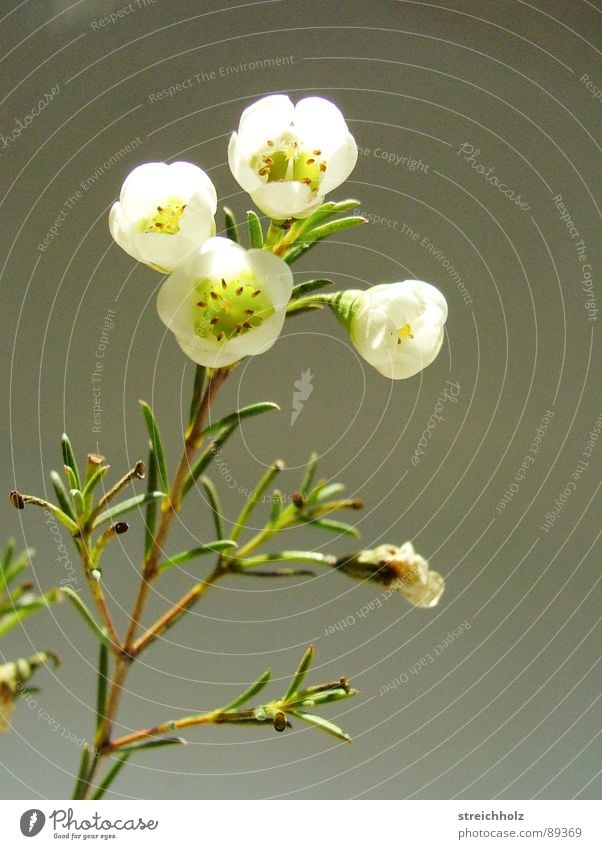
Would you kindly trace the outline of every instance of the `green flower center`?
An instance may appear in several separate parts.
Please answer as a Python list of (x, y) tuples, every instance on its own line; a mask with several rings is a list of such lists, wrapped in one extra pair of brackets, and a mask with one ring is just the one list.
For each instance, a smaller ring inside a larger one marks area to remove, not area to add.
[(171, 235), (177, 234), (180, 230), (179, 221), (186, 207), (186, 204), (177, 199), (172, 199), (162, 206), (157, 206), (157, 214), (151, 218), (143, 222), (142, 229), (144, 233), (161, 233)]
[(215, 280), (203, 278), (196, 282), (196, 292), (199, 298), (196, 304), (195, 327), (195, 334), (202, 338), (213, 338), (218, 342), (226, 342), (259, 326), (274, 313), (273, 305), (268, 297), (258, 284), (257, 278), (250, 272), (242, 272), (236, 278)]
[(307, 151), (300, 147), (299, 143), (292, 134), (285, 133), (278, 142), (267, 140), (264, 150), (252, 159), (251, 165), (267, 183), (276, 182), (295, 181), (302, 182), (315, 192), (318, 188), (323, 175), (327, 169), (326, 161), (320, 158), (322, 150)]

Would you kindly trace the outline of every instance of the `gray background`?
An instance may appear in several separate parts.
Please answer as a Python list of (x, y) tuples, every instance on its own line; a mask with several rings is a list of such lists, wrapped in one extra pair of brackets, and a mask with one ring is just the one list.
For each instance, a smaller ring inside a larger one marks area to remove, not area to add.
[[(350, 747), (305, 726), (281, 735), (259, 728), (200, 728), (186, 733), (190, 746), (138, 756), (114, 786), (114, 798), (595, 798), (596, 584), (599, 560), (600, 445), (550, 530), (543, 530), (546, 515), (571, 478), (600, 412), (599, 321), (589, 321), (578, 253), (552, 199), (560, 193), (587, 248), (600, 307), (599, 169), (597, 136), (602, 105), (581, 77), (601, 87), (600, 14), (594, 3), (582, 1), (354, 2), (141, 2), (112, 25), (96, 23), (125, 2), (1, 2), (1, 132), (4, 139), (53, 85), (61, 91), (19, 136), (1, 148), (2, 489), (48, 493), (50, 469), (60, 467), (59, 434), (67, 429), (81, 458), (98, 447), (117, 476), (145, 453), (146, 436), (136, 399), (145, 398), (156, 408), (172, 464), (178, 452), (193, 369), (155, 314), (154, 299), (162, 277), (130, 259), (110, 240), (105, 217), (126, 173), (142, 161), (187, 159), (204, 167), (239, 218), (250, 205), (226, 166), (226, 144), (243, 108), (265, 93), (320, 94), (339, 104), (363, 152), (350, 179), (333, 197), (357, 197), (364, 211), (387, 221), (345, 233), (312, 251), (295, 268), (296, 280), (329, 275), (339, 287), (358, 287), (412, 277), (434, 282), (449, 302), (446, 341), (437, 362), (412, 380), (390, 383), (359, 360), (336, 321), (327, 312), (293, 319), (271, 352), (243, 363), (225, 386), (214, 412), (224, 414), (241, 404), (274, 399), (283, 411), (249, 421), (224, 450), (222, 473), (214, 472), (230, 519), (266, 464), (281, 456), (289, 465), (282, 485), (292, 492), (311, 449), (318, 451), (322, 475), (342, 481), (367, 504), (358, 520), (365, 546), (409, 539), (447, 579), (447, 593), (434, 611), (413, 610), (397, 595), (382, 601), (381, 589), (323, 571), (315, 580), (229, 580), (210, 593), (193, 613), (134, 666), (120, 718), (123, 731), (222, 705), (270, 665), (277, 695), (309, 641), (317, 647), (314, 682), (348, 674), (361, 694), (326, 711), (354, 736)], [(61, 735), (87, 736), (93, 724), (95, 644), (69, 605), (30, 620), (2, 643), (2, 659), (53, 647), (64, 658), (60, 670), (38, 672), (39, 708), (17, 705), (13, 732), (0, 740), (0, 790), (5, 797), (67, 798), (80, 750)], [(45, 590), (66, 577), (41, 511), (14, 512), (6, 500), (1, 508), (2, 535), (35, 547), (34, 580)], [(121, 631), (137, 580), (142, 520), (135, 517), (105, 564), (105, 584)], [(199, 494), (188, 503), (169, 547), (174, 552), (211, 534), (211, 522)], [(92, 432), (92, 377), (104, 314), (117, 310), (104, 362), (101, 433)], [(461, 383), (460, 397), (443, 415), (418, 466), (409, 461), (448, 379)], [(158, 583), (148, 616), (179, 596), (210, 564), (203, 561)], [(533, 465), (502, 513), (496, 509), (522, 463), (546, 409), (555, 413)], [(498, 192), (458, 154), (465, 142), (529, 205), (526, 211)], [(347, 554), (354, 542), (296, 530), (284, 543)], [(70, 196), (100, 168), (101, 174), (73, 205), (45, 253), (37, 248)], [(294, 382), (310, 368), (314, 390), (294, 426), (289, 423)], [(156, 103), (148, 96), (203, 72), (200, 82)], [(389, 163), (378, 150), (422, 160), (423, 170)], [(139, 136), (142, 144), (107, 169), (102, 165)], [(243, 64), (291, 56), (293, 61), (268, 70)], [(471, 626), (436, 655), (436, 647), (465, 621)], [(460, 274), (472, 302), (465, 302), (444, 260)], [(363, 618), (357, 612), (376, 598), (383, 602)], [(329, 627), (346, 619), (355, 622), (328, 636)]]

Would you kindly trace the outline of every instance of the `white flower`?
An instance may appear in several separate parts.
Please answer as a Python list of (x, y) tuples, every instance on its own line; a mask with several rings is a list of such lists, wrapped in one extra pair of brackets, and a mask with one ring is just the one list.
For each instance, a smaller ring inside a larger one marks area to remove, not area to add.
[(401, 547), (384, 543), (373, 550), (365, 550), (348, 557), (339, 558), (336, 563), (336, 568), (350, 577), (360, 580), (371, 580), (402, 593), (407, 601), (417, 607), (428, 608), (436, 606), (444, 592), (445, 584), (443, 577), (437, 572), (430, 570), (428, 560), (416, 553), (411, 542), (405, 542)]
[(356, 297), (351, 305), (348, 326), (351, 340), (362, 357), (384, 376), (393, 379), (408, 378), (416, 374), (433, 362), (440, 350), (444, 336), (444, 326), (447, 316), (447, 303), (440, 291), (432, 285), (418, 280), (407, 281), (374, 286), (363, 292), (352, 292)]
[(445, 588), (444, 578), (438, 573), (429, 569), (428, 561), (416, 553), (411, 542), (405, 542), (391, 557), (390, 566), (399, 573), (391, 588), (400, 590), (408, 602), (418, 607), (427, 608), (436, 606)]
[(293, 276), (289, 267), (283, 260), (264, 250), (247, 250), (225, 238), (213, 237), (173, 271), (159, 291), (157, 306), (159, 315), (168, 328), (173, 331), (180, 346), (189, 357), (199, 364), (214, 368), (229, 365), (244, 357), (265, 352), (272, 346), (281, 332), (292, 290)]
[(132, 257), (162, 272), (168, 272), (215, 233), (214, 215), (217, 207), (216, 191), (210, 179), (202, 169), (188, 162), (163, 163), (151, 162), (136, 167), (126, 178), (121, 189), (120, 200), (114, 203), (109, 215), (109, 228), (114, 240)]
[(237, 182), (251, 195), (254, 202), (264, 213), (274, 219), (305, 218), (322, 204), (325, 195), (341, 184), (349, 175), (356, 164), (358, 152), (356, 144), (339, 109), (328, 100), (318, 97), (310, 97), (300, 100), (295, 107), (286, 95), (273, 95), (261, 99), (245, 109), (241, 117), (238, 133), (234, 132), (231, 138), (228, 152), (230, 168)]

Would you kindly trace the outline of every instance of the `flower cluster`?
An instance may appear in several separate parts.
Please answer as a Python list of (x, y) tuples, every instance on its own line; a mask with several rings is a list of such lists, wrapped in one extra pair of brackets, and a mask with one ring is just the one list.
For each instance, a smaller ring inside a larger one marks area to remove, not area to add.
[[(357, 161), (357, 146), (338, 107), (322, 97), (307, 97), (294, 105), (285, 94), (262, 98), (243, 111), (238, 130), (231, 135), (227, 156), (233, 176), (271, 222), (265, 242), (260, 228), (259, 243), (247, 250), (231, 239), (216, 237), (217, 192), (211, 180), (199, 166), (186, 162), (141, 164), (129, 174), (110, 213), (109, 226), (113, 238), (130, 256), (169, 276), (160, 290), (157, 303), (159, 316), (175, 336), (181, 349), (198, 364), (213, 368), (232, 365), (244, 357), (266, 352), (279, 336), (291, 305), (293, 278), (289, 263), (325, 234), (319, 226), (337, 204), (324, 204), (325, 196), (348, 178)], [(434, 360), (442, 346), (447, 309), (445, 298), (432, 284), (412, 280), (398, 283), (376, 285), (364, 291), (349, 290), (334, 296), (308, 296), (306, 307), (328, 303), (347, 328), (351, 342), (363, 358), (386, 378), (403, 379), (417, 374)], [(338, 219), (349, 227), (360, 219)], [(228, 235), (237, 238), (235, 225)]]

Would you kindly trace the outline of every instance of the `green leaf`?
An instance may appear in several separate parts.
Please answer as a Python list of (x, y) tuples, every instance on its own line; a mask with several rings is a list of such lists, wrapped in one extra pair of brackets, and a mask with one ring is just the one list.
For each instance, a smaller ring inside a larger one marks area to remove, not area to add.
[(299, 233), (304, 233), (315, 228), (324, 221), (339, 213), (348, 211), (350, 209), (360, 207), (360, 201), (353, 199), (349, 199), (341, 202), (326, 202), (307, 218), (300, 221)]
[(237, 423), (224, 428), (209, 444), (201, 453), (185, 481), (183, 488), (183, 495), (185, 496), (196, 481), (206, 468), (211, 462), (219, 451), (221, 447), (227, 440), (237, 427)]
[(305, 240), (317, 241), (341, 231), (356, 226), (367, 223), (367, 219), (361, 216), (351, 216), (338, 219), (323, 224), (305, 232), (303, 238)]
[(307, 465), (301, 485), (300, 492), (304, 499), (308, 499), (315, 475), (316, 468), (318, 460), (318, 453), (312, 452)]
[(294, 694), (298, 692), (308, 671), (313, 659), (314, 651), (313, 646), (310, 645), (303, 656), (293, 677), (286, 693), (282, 700), (284, 702), (289, 701)]
[(317, 486), (307, 499), (307, 504), (316, 504), (326, 501), (334, 496), (339, 494), (345, 490), (345, 485), (340, 483), (332, 483)]
[(73, 503), (61, 478), (56, 471), (50, 471), (50, 477), (57, 500), (62, 511), (69, 517), (74, 520), (76, 519), (76, 515)]
[(325, 286), (334, 285), (332, 280), (325, 279), (314, 279), (295, 285), (292, 290), (291, 301), (293, 301)]
[(232, 548), (236, 548), (237, 544), (234, 540), (227, 540), (221, 539), (196, 548), (175, 555), (162, 563), (158, 567), (158, 571), (162, 572), (173, 567), (189, 561), (207, 554), (218, 553)]
[(200, 365), (196, 365), (191, 402), (189, 415), (187, 435), (191, 429), (197, 417), (202, 402), (204, 385), (206, 376), (206, 368)]
[(168, 481), (167, 467), (162, 443), (157, 423), (154, 415), (149, 405), (145, 401), (140, 401), (140, 403), (151, 442), (155, 458), (157, 469), (159, 482), (159, 486), (167, 493)]
[(214, 522), (217, 538), (221, 540), (224, 536), (221, 517), (223, 513), (219, 497), (215, 486), (209, 477), (205, 476), (201, 476), (201, 482), (207, 495)]
[(272, 494), (272, 504), (268, 521), (268, 527), (272, 528), (276, 528), (283, 510), (284, 503), (283, 500), (283, 493), (279, 490), (274, 490)]
[(82, 487), (77, 464), (71, 443), (66, 433), (63, 433), (61, 444), (64, 464), (71, 472), (73, 476), (74, 484), (71, 488), (77, 489), (81, 491)]
[(225, 223), (226, 237), (238, 244), (240, 244), (240, 238), (235, 219), (231, 210), (227, 207), (223, 207), (223, 210)]
[(75, 800), (83, 798), (87, 784), (87, 778), (89, 767), (90, 753), (88, 749), (84, 748), (82, 752), (78, 774), (72, 797)]
[(30, 564), (30, 559), (35, 549), (29, 548), (22, 552), (14, 559), (15, 544), (13, 540), (9, 541), (0, 561), (0, 598), (19, 574)]
[(268, 669), (246, 690), (225, 707), (222, 710), (223, 713), (233, 710), (249, 700), (253, 697), (265, 687), (271, 678), (271, 670)]
[(243, 419), (255, 416), (271, 410), (280, 410), (279, 406), (273, 402), (262, 402), (246, 406), (231, 414), (211, 424), (202, 432), (202, 436), (208, 435), (231, 425), (239, 425)]
[(168, 737), (144, 742), (123, 747), (119, 751), (130, 754), (138, 751), (147, 750), (173, 745), (187, 745), (187, 741), (183, 738), (179, 737)]
[(92, 530), (107, 522), (112, 522), (118, 517), (154, 500), (165, 497), (165, 493), (158, 491), (141, 494), (128, 499), (115, 505), (98, 515), (93, 522)]
[(279, 552), (262, 554), (252, 557), (240, 560), (239, 565), (245, 569), (249, 569), (255, 566), (273, 562), (306, 562), (329, 566), (335, 566), (337, 559), (335, 556), (322, 554), (318, 552), (297, 550), (288, 550)]
[(344, 699), (354, 695), (358, 692), (352, 689), (334, 688), (333, 689), (325, 690), (311, 694), (300, 693), (298, 701), (294, 702), (302, 708), (305, 706), (311, 707), (315, 705), (320, 705)]
[[(146, 508), (145, 525), (145, 556), (148, 556), (155, 542), (154, 531), (155, 531), (157, 510), (157, 503), (156, 499), (149, 498)], [(149, 444), (149, 453), (147, 467), (147, 496), (156, 491), (157, 485), (157, 472), (156, 455), (151, 441)]]
[(268, 578), (310, 577), (315, 577), (316, 573), (310, 570), (304, 569), (295, 569), (287, 568), (271, 570), (261, 570), (232, 567), (232, 571), (247, 577)]
[[(98, 800), (102, 798), (121, 770), (129, 758), (131, 752), (124, 751), (115, 758), (115, 763), (107, 773), (102, 783), (100, 784), (92, 798), (94, 800)], [(76, 795), (74, 798), (78, 798)]]
[(60, 600), (60, 596), (63, 596), (69, 600), (100, 642), (110, 647), (112, 644), (108, 636), (95, 620), (93, 615), (80, 597), (72, 588), (65, 586), (57, 590), (57, 600)]
[(340, 521), (323, 518), (309, 520), (310, 525), (321, 529), (339, 534), (352, 536), (355, 538), (360, 538), (362, 533), (354, 526)]
[(99, 657), (97, 681), (96, 730), (98, 730), (105, 719), (105, 713), (108, 678), (108, 650), (106, 644), (101, 642), (99, 650)]
[(82, 494), (84, 500), (87, 501), (95, 488), (106, 475), (111, 466), (107, 465), (101, 465), (96, 467), (95, 471), (92, 474), (85, 485)]
[(59, 596), (60, 590), (52, 590), (45, 594), (38, 596), (29, 593), (16, 601), (13, 609), (0, 617), (0, 638), (23, 620), (39, 610), (47, 608), (49, 604), (59, 600)]
[(259, 502), (275, 477), (284, 469), (284, 464), (280, 461), (275, 461), (266, 471), (262, 476), (254, 489), (248, 497), (234, 524), (231, 535), (234, 540), (238, 539), (250, 515), (255, 507)]
[(263, 248), (264, 243), (264, 239), (261, 222), (259, 218), (255, 212), (250, 209), (247, 213), (247, 220), (250, 244), (252, 248), (260, 249)]
[(298, 708), (293, 711), (289, 711), (290, 714), (328, 733), (345, 742), (351, 742), (351, 737), (338, 726), (332, 722), (320, 716), (309, 713)]

